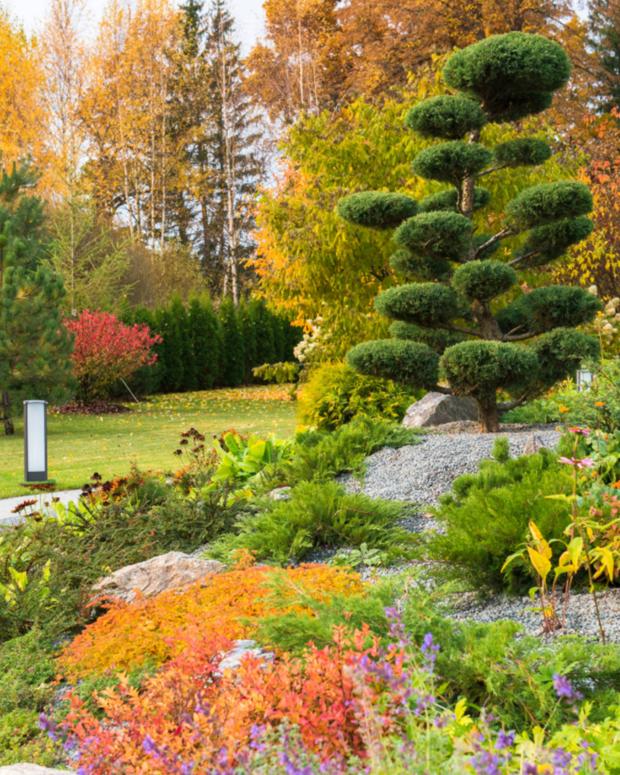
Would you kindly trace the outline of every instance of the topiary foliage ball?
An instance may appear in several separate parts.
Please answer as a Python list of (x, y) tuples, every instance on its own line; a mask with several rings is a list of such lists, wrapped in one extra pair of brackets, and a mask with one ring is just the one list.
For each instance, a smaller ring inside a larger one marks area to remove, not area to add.
[(401, 321), (395, 321), (390, 327), (389, 331), (391, 336), (397, 339), (416, 341), (425, 344), (439, 354), (443, 353), (447, 348), (453, 345), (467, 340), (466, 336), (462, 334), (438, 329), (429, 329)]
[(440, 260), (460, 261), (468, 255), (473, 227), (471, 221), (465, 217), (457, 213), (439, 211), (421, 214), (405, 222), (394, 234), (394, 240), (399, 247), (406, 248), (414, 254)]
[(484, 303), (489, 301), (506, 292), (517, 282), (517, 275), (514, 269), (502, 261), (471, 261), (457, 268), (452, 281), (452, 287), (466, 298)]
[(593, 295), (583, 288), (558, 286), (550, 286), (536, 289), (522, 296), (517, 302), (522, 308), (531, 331), (538, 333), (546, 332), (554, 328), (565, 327), (575, 327), (591, 321), (599, 310), (603, 309), (602, 303)]
[(487, 122), (486, 116), (480, 106), (473, 100), (460, 96), (441, 95), (423, 101), (409, 110), (405, 119), (405, 125), (411, 130), (423, 137), (432, 138), (441, 138), (449, 140), (458, 140), (473, 131), (480, 131)]
[(539, 337), (533, 342), (532, 349), (537, 355), (539, 367), (538, 378), (543, 389), (548, 389), (558, 382), (567, 378), (579, 368), (581, 364), (590, 360), (597, 360), (600, 356), (600, 344), (598, 339), (571, 328), (561, 328), (549, 332)]
[(515, 257), (533, 252), (539, 253), (538, 255), (525, 259), (521, 265), (531, 267), (547, 264), (563, 255), (569, 247), (582, 241), (590, 235), (594, 227), (593, 221), (586, 216), (580, 216), (576, 218), (558, 221), (545, 226), (538, 227), (530, 231), (520, 249), (515, 253)]
[(522, 228), (531, 228), (546, 225), (562, 219), (574, 218), (591, 212), (593, 208), (593, 196), (586, 185), (577, 181), (561, 181), (554, 183), (539, 184), (523, 191), (506, 205), (505, 213), (509, 221)]
[(382, 316), (410, 323), (431, 327), (449, 322), (451, 318), (456, 317), (460, 309), (458, 297), (451, 288), (435, 283), (415, 283), (391, 288), (375, 296), (374, 305), (376, 309)]
[(338, 215), (348, 222), (367, 227), (378, 229), (393, 229), (416, 214), (419, 208), (416, 200), (404, 194), (387, 192), (363, 192), (348, 196), (340, 200), (337, 207)]
[(458, 391), (467, 392), (483, 401), (495, 400), (496, 390), (512, 390), (529, 381), (537, 371), (538, 363), (536, 354), (529, 349), (510, 343), (494, 341), (469, 341), (449, 347), (442, 356), (440, 363), (440, 375)]
[(551, 107), (553, 100), (553, 94), (550, 92), (545, 92), (537, 93), (534, 92), (523, 95), (501, 95), (494, 99), (492, 105), (487, 106), (488, 116), (489, 121), (496, 123), (512, 122), (541, 113)]
[(511, 167), (528, 166), (536, 166), (542, 164), (551, 157), (551, 150), (548, 144), (542, 140), (534, 138), (521, 138), (515, 140), (509, 141), (496, 145), (493, 149), (494, 162), (498, 165)]
[(347, 353), (346, 359), (348, 364), (358, 372), (364, 375), (389, 378), (393, 379), (398, 374), (398, 380), (404, 383), (411, 382), (421, 387), (430, 389), (437, 383), (439, 367), (439, 355), (431, 349), (425, 345), (405, 340), (380, 340), (359, 344)]
[(395, 272), (413, 277), (417, 277), (424, 281), (431, 281), (436, 280), (441, 282), (450, 278), (452, 273), (452, 268), (449, 262), (429, 259), (411, 254), (408, 250), (399, 250), (390, 257), (390, 265)]
[(448, 59), (443, 71), (444, 79), (449, 86), (480, 100), (485, 108), (492, 108), (495, 100), (500, 100), (507, 95), (525, 95), (533, 93), (550, 93), (563, 87), (570, 77), (571, 65), (568, 56), (560, 45), (542, 36), (518, 32), (512, 32), (504, 35), (494, 35), (455, 53)]
[(429, 147), (419, 152), (412, 163), (412, 169), (414, 173), (422, 178), (459, 185), (463, 178), (480, 172), (491, 165), (493, 157), (492, 152), (478, 143), (467, 143), (459, 141), (452, 141)]
[[(446, 210), (447, 211), (457, 212), (458, 193), (455, 188), (451, 188), (429, 196), (420, 201), (419, 206), (421, 212), (429, 212)], [(491, 202), (491, 194), (487, 189), (480, 187), (475, 187), (474, 192), (474, 203), (473, 207), (474, 211), (484, 208)]]

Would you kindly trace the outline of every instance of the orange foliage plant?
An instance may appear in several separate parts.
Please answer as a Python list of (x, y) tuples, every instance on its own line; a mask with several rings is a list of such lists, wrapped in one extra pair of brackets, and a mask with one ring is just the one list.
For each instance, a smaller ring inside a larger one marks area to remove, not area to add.
[(179, 655), (184, 642), (180, 633), (195, 624), (210, 637), (216, 635), (232, 640), (249, 636), (253, 633), (252, 622), (267, 614), (277, 614), (275, 604), (269, 601), (263, 585), (272, 573), (284, 573), (292, 588), (300, 585), (319, 600), (327, 600), (331, 594), (353, 595), (362, 591), (364, 586), (357, 575), (342, 569), (336, 569), (323, 565), (304, 565), (282, 571), (262, 566), (240, 567), (221, 574), (211, 575), (181, 591), (172, 590), (150, 599), (140, 599), (132, 603), (114, 602), (106, 613), (74, 639), (61, 656), (60, 663), (62, 671), (72, 679), (111, 670), (121, 671), (140, 666), (148, 661), (157, 665)]
[[(348, 636), (343, 629), (335, 628), (333, 645), (320, 650), (312, 646), (302, 660), (285, 655), (270, 665), (247, 655), (237, 670), (220, 672), (218, 662), (232, 643), (220, 635), (207, 635), (202, 627), (196, 626), (184, 634), (178, 654), (137, 691), (123, 680), (119, 688), (107, 691), (97, 698), (105, 714), (103, 719), (96, 718), (77, 697), (72, 699), (73, 706), (63, 729), (78, 747), (81, 770), (96, 775), (118, 772), (119, 763), (126, 775), (150, 774), (157, 775), (183, 771), (190, 765), (193, 775), (215, 772), (224, 759), (228, 765), (234, 765), (236, 757), (250, 742), (252, 731), (257, 725), (276, 726), (286, 719), (297, 726), (304, 744), (325, 759), (353, 754), (365, 755), (358, 720), (359, 672), (356, 668), (361, 660), (374, 661), (381, 656), (366, 627)], [(364, 701), (375, 704), (385, 686), (374, 678), (365, 684)], [(394, 674), (400, 673), (402, 661), (395, 649), (390, 656)], [(384, 727), (391, 727), (390, 719), (386, 719)]]

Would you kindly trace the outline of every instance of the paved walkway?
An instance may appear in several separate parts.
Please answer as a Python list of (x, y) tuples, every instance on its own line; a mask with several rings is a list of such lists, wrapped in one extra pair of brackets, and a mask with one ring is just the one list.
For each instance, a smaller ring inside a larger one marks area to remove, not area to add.
[[(39, 497), (38, 495), (32, 495), (25, 490), (22, 496), (0, 500), (0, 526), (14, 525), (20, 522), (20, 516), (12, 513), (14, 508), (25, 500), (30, 498)], [(72, 501), (77, 501), (82, 490), (71, 490), (45, 494), (48, 501), (52, 496), (60, 498), (60, 501), (65, 505)]]

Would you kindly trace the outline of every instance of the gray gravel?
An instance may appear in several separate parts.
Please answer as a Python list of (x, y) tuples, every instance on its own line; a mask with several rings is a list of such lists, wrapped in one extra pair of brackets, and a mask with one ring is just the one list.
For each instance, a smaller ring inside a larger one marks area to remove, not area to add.
[[(462, 593), (458, 596), (452, 596), (448, 602), (451, 607), (449, 617), (457, 621), (472, 620), (482, 623), (489, 623), (505, 619), (515, 621), (524, 627), (524, 635), (532, 635), (540, 637), (544, 640), (551, 640), (558, 636), (579, 634), (596, 640), (600, 638), (593, 597), (587, 591), (571, 592), (567, 605), (564, 627), (547, 636), (543, 630), (541, 613), (531, 609), (539, 607), (538, 596), (534, 604), (529, 597), (509, 598), (504, 595), (497, 595), (485, 601), (477, 600), (475, 593)], [(606, 641), (620, 644), (620, 589), (610, 589), (597, 595), (600, 614)], [(563, 595), (556, 605), (556, 613), (561, 621), (563, 616)]]
[[(385, 448), (369, 457), (366, 462), (366, 474), (361, 484), (350, 474), (343, 475), (339, 480), (351, 491), (363, 492), (371, 497), (411, 502), (426, 506), (437, 505), (439, 495), (449, 492), (454, 479), (465, 473), (477, 473), (479, 463), (482, 459), (491, 457), (495, 439), (503, 435), (509, 439), (511, 456), (519, 456), (530, 434), (513, 432), (496, 434), (439, 434), (423, 436), (421, 443), (396, 449)], [(554, 447), (561, 434), (554, 429), (536, 431), (546, 446)]]

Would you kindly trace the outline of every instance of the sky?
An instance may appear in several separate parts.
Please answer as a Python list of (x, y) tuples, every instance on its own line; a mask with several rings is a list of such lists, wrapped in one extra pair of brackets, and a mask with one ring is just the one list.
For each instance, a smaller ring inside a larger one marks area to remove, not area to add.
[[(229, 0), (229, 5), (237, 22), (238, 35), (243, 44), (244, 50), (248, 51), (258, 37), (263, 33), (263, 21), (262, 0)], [(27, 31), (31, 32), (36, 31), (45, 15), (48, 0), (0, 0), (0, 6), (7, 7), (10, 12), (22, 21)], [(89, 5), (95, 20), (98, 18), (106, 4), (105, 0), (89, 0)]]

